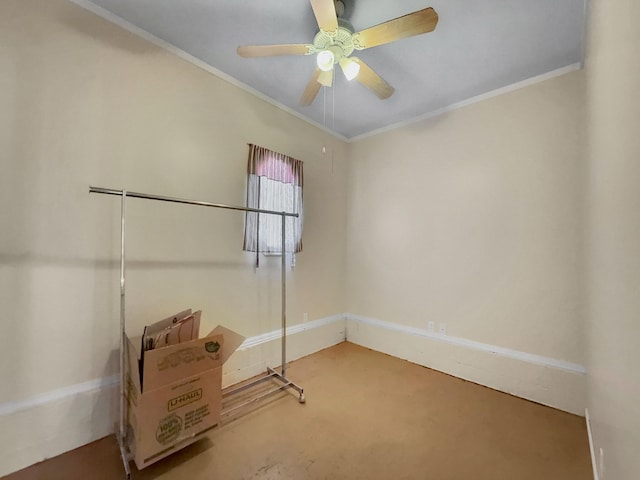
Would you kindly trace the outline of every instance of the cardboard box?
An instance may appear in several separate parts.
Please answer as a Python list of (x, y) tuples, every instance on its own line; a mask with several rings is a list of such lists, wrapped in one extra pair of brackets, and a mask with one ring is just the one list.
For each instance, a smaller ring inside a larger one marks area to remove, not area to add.
[(127, 402), (129, 447), (137, 467), (141, 469), (201, 438), (220, 421), (222, 366), (245, 338), (224, 327), (217, 327), (206, 336), (144, 352), (144, 364), (140, 362), (141, 354), (127, 336), (126, 363), (127, 384), (126, 392)]

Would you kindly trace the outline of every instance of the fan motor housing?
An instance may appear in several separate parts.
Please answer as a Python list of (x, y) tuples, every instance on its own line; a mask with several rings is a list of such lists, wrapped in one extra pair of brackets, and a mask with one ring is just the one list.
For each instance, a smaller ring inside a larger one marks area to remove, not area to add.
[(338, 63), (342, 58), (347, 57), (353, 53), (355, 47), (353, 41), (354, 28), (348, 21), (342, 18), (338, 18), (338, 29), (334, 32), (329, 33), (321, 30), (316, 34), (313, 41), (313, 46), (316, 53), (324, 50), (328, 50), (332, 52), (334, 56), (334, 63)]

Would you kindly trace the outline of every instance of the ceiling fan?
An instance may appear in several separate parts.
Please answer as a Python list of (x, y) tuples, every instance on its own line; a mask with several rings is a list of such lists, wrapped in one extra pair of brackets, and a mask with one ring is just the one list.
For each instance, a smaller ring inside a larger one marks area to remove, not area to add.
[(374, 93), (381, 99), (385, 99), (392, 95), (395, 89), (358, 57), (350, 57), (354, 50), (361, 50), (389, 43), (400, 39), (434, 31), (438, 21), (438, 15), (433, 8), (426, 8), (394, 19), (360, 31), (356, 33), (350, 22), (343, 18), (344, 4), (339, 0), (310, 0), (319, 29), (311, 44), (291, 44), (244, 46), (238, 47), (237, 52), (241, 57), (263, 57), (285, 55), (316, 55), (317, 66), (301, 97), (300, 104), (309, 106), (314, 100), (321, 86), (332, 86), (334, 66), (339, 64), (348, 80), (355, 79)]

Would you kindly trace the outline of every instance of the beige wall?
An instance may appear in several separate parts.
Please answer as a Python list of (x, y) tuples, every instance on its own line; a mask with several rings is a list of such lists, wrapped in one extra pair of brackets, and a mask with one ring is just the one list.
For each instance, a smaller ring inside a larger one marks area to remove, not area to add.
[[(324, 132), (71, 3), (60, 0), (11, 0), (0, 3), (0, 148), (1, 169), (0, 300), (4, 317), (0, 342), (0, 403), (20, 400), (63, 387), (114, 374), (117, 370), (119, 279), (119, 198), (87, 194), (89, 184), (241, 205), (245, 202), (247, 141), (303, 159), (305, 170), (305, 248), (289, 278), (289, 322), (301, 323), (305, 311), (311, 320), (344, 311), (345, 164), (346, 146)], [(241, 252), (243, 220), (241, 213), (129, 200), (128, 305), (130, 332), (139, 331), (143, 324), (186, 307), (203, 308), (205, 328), (222, 323), (250, 337), (277, 328), (280, 321), (279, 259), (267, 259), (256, 273), (252, 255)], [(322, 146), (334, 149), (334, 159), (322, 154)]]
[[(587, 327), (589, 359), (588, 406), (591, 418), (596, 464), (601, 480), (622, 480), (640, 478), (640, 292), (640, 99), (638, 92), (640, 81), (640, 63), (639, 58), (640, 30), (636, 22), (640, 15), (640, 4), (634, 0), (625, 0), (613, 3), (602, 0), (592, 0), (587, 59), (586, 64), (589, 117), (588, 121), (590, 173), (588, 204), (589, 220), (588, 252), (589, 268), (589, 314)], [(604, 468), (600, 468), (601, 448)]]
[(581, 239), (583, 225), (581, 212), (584, 129), (584, 73), (578, 71), (393, 131), (360, 141), (351, 146), (349, 197), (348, 260), (348, 312), (426, 330), (428, 321), (445, 322), (448, 335), (580, 364), (584, 362), (581, 309), (582, 248)]
[[(518, 353), (510, 358), (468, 351), (469, 344), (428, 343), (397, 329), (389, 352), (539, 401), (577, 412), (584, 399), (579, 375), (566, 370), (547, 380), (549, 368), (535, 364), (539, 358), (590, 365), (589, 402), (597, 451), (604, 448), (607, 480), (638, 476), (638, 461), (628, 447), (638, 444), (637, 400), (640, 388), (634, 368), (638, 363), (638, 233), (638, 103), (633, 100), (640, 78), (635, 52), (639, 31), (630, 22), (640, 11), (628, 0), (625, 9), (605, 10), (601, 1), (595, 0), (587, 68), (425, 121), (347, 145), (325, 133), (72, 4), (59, 0), (11, 0), (0, 3), (0, 202), (0, 301), (5, 319), (0, 342), (0, 406), (117, 372), (119, 199), (87, 194), (88, 184), (237, 204), (244, 204), (246, 142), (258, 143), (305, 161), (305, 248), (289, 278), (289, 323), (344, 313), (424, 330), (428, 321), (447, 323), (448, 336)], [(239, 251), (243, 222), (240, 214), (131, 200), (129, 206), (127, 302), (131, 331), (163, 314), (189, 306), (204, 309), (205, 327), (223, 323), (250, 337), (273, 329), (279, 324), (278, 259), (268, 259), (254, 272), (252, 256)], [(7, 459), (34, 440), (24, 430), (18, 438), (11, 425), (45, 426), (58, 432), (71, 412), (82, 417), (77, 426), (88, 431), (59, 448), (72, 448), (109, 428), (96, 412), (109, 412), (108, 401), (93, 390), (80, 405), (56, 403), (39, 418), (24, 411), (10, 421), (0, 415), (0, 447)], [(384, 349), (390, 344), (372, 325), (350, 319), (352, 334)], [(588, 258), (588, 299), (584, 299), (584, 258)], [(551, 397), (572, 397), (565, 405)], [(583, 340), (587, 315), (589, 342)]]

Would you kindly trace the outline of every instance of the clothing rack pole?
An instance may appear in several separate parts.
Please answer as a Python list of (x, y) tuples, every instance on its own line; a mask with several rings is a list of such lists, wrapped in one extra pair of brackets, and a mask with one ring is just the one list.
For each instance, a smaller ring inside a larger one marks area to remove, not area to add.
[(282, 302), (281, 312), (282, 312), (281, 363), (281, 373), (283, 377), (286, 377), (286, 217), (282, 211), (281, 220), (281, 268), (282, 284), (281, 288)]
[[(137, 198), (185, 204), (218, 208), (257, 213), (277, 215), (279, 216), (283, 215), (287, 217), (299, 217), (300, 214), (262, 209), (258, 209), (238, 206), (201, 201), (151, 194), (130, 191), (126, 191), (126, 196), (132, 198)], [(123, 196), (123, 190), (89, 186), (89, 193), (96, 193), (119, 196)]]
[(126, 204), (127, 192), (123, 189), (121, 200), (121, 250), (120, 273), (120, 387), (119, 391), (120, 397), (120, 408), (118, 436), (118, 442), (125, 470), (126, 478), (130, 479), (131, 474), (129, 466), (129, 458), (125, 441), (126, 437), (126, 426), (127, 418), (126, 409), (127, 407), (125, 385), (126, 387), (125, 368), (125, 349), (126, 341), (125, 337), (126, 333), (125, 300), (125, 250), (126, 228)]
[(120, 383), (119, 422), (117, 436), (127, 480), (131, 478), (129, 463), (131, 456), (127, 444), (126, 407), (127, 409), (126, 394), (125, 361), (126, 334), (125, 279), (126, 263), (125, 259), (126, 229), (126, 201), (128, 197), (183, 204), (209, 207), (264, 214), (277, 215), (281, 217), (281, 287), (282, 301), (281, 374), (268, 366), (265, 375), (241, 386), (224, 389), (222, 393), (222, 397), (228, 397), (246, 390), (266, 380), (270, 379), (282, 382), (280, 386), (222, 412), (220, 416), (225, 416), (234, 411), (277, 392), (290, 388), (298, 392), (300, 403), (306, 403), (303, 389), (286, 378), (286, 247), (286, 217), (299, 217), (299, 214), (221, 204), (194, 200), (99, 187), (89, 186), (89, 193), (96, 193), (110, 195), (121, 196), (121, 237), (120, 290)]

